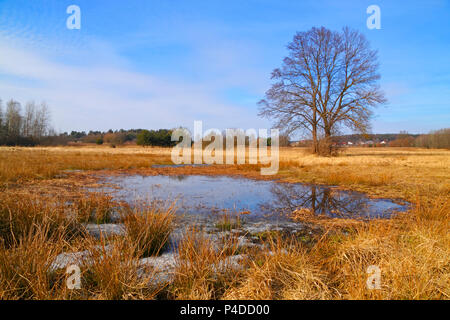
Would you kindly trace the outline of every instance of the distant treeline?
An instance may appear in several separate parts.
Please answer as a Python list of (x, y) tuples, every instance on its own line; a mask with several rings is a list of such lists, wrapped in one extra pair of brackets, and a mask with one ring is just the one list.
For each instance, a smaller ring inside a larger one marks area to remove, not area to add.
[(419, 135), (411, 135), (406, 132), (402, 132), (396, 136), (396, 138), (388, 142), (388, 145), (392, 147), (412, 147), (442, 149), (450, 149), (450, 128), (445, 128), (425, 134)]
[[(18, 102), (10, 99), (4, 106), (0, 98), (0, 145), (7, 145), (12, 146), (19, 145), (23, 146), (46, 145), (63, 145), (83, 143), (108, 144), (114, 147), (118, 145), (129, 144), (135, 144), (145, 146), (157, 146), (170, 147), (177, 143), (170, 140), (173, 130), (169, 129), (150, 130), (139, 129), (98, 131), (75, 131), (57, 134), (50, 126), (50, 114), (48, 106), (45, 102), (38, 104), (34, 102), (27, 102), (24, 107)], [(356, 134), (336, 136), (331, 140), (336, 144), (355, 145), (362, 145), (372, 147), (381, 146), (404, 147), (437, 148), (450, 149), (450, 127), (421, 135), (404, 132), (397, 134)], [(280, 146), (287, 146), (292, 143), (287, 135), (280, 135)], [(299, 146), (308, 146), (311, 141), (305, 140), (294, 143)], [(267, 144), (272, 145), (269, 137)], [(248, 137), (245, 144), (248, 145)]]
[(76, 143), (89, 143), (102, 144), (106, 143), (112, 146), (121, 145), (127, 143), (134, 143), (145, 146), (172, 146), (175, 144), (171, 140), (172, 130), (164, 129), (156, 130), (134, 129), (126, 130), (122, 129), (118, 130), (109, 130), (105, 132), (97, 131), (82, 132), (75, 131), (57, 134), (50, 126), (51, 119), (49, 109), (45, 102), (38, 104), (34, 102), (28, 102), (24, 106), (19, 102), (12, 99), (7, 102), (5, 108), (0, 98), (0, 145), (17, 146), (52, 145), (66, 145)]
[(134, 129), (126, 130), (122, 129), (118, 130), (113, 130), (111, 129), (105, 132), (97, 131), (82, 132), (74, 131), (68, 133), (66, 132), (50, 139), (61, 145), (77, 143), (94, 143), (99, 145), (108, 144), (112, 146), (116, 146), (126, 144), (135, 144), (145, 146), (158, 146), (169, 147), (175, 145), (175, 142), (171, 141), (172, 130), (166, 129), (153, 130), (139, 129)]
[(137, 136), (136, 141), (137, 145), (148, 146), (159, 146), (168, 147), (175, 146), (177, 142), (171, 141), (172, 135), (172, 130), (161, 129), (159, 130), (142, 130)]
[(342, 143), (346, 143), (350, 142), (356, 145), (361, 142), (373, 141), (374, 143), (378, 143), (383, 141), (388, 142), (396, 140), (400, 136), (405, 134), (409, 137), (411, 137), (414, 139), (420, 135), (416, 134), (411, 134), (402, 132), (400, 133), (375, 134), (356, 134), (342, 135), (333, 137), (334, 142)]
[(349, 142), (353, 145), (378, 146), (403, 147), (435, 148), (438, 149), (450, 149), (450, 128), (445, 128), (425, 134), (410, 134), (405, 131), (403, 131), (397, 134), (355, 134), (333, 137), (333, 141), (340, 144), (348, 144)]
[(446, 128), (429, 133), (431, 134), (422, 135), (416, 138), (414, 142), (414, 146), (424, 148), (439, 148), (450, 149), (450, 128)]

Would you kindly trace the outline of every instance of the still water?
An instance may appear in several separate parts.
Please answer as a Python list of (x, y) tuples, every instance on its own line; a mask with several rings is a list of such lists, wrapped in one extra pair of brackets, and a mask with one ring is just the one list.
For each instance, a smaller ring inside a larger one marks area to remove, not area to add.
[(113, 183), (121, 187), (116, 193), (116, 197), (131, 203), (137, 200), (156, 201), (166, 202), (176, 199), (179, 211), (186, 214), (199, 215), (209, 214), (213, 212), (227, 212), (234, 213), (245, 212), (248, 220), (274, 219), (278, 220), (288, 218), (287, 214), (299, 208), (308, 208), (315, 214), (341, 218), (360, 218), (364, 219), (379, 218), (388, 218), (395, 212), (407, 211), (408, 206), (399, 204), (389, 199), (371, 199), (362, 193), (338, 190), (333, 187), (295, 183), (285, 183), (221, 176), (184, 175), (172, 176), (144, 176), (134, 175), (107, 178), (107, 182)]

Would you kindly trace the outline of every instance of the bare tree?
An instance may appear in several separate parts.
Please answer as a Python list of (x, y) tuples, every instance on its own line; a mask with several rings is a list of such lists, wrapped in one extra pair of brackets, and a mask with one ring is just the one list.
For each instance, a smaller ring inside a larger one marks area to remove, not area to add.
[(318, 151), (317, 138), (317, 130), (318, 122), (317, 103), (318, 85), (316, 81), (318, 77), (316, 70), (313, 66), (312, 61), (316, 59), (316, 51), (314, 50), (312, 33), (303, 33), (295, 35), (293, 42), (288, 44), (289, 55), (284, 60), (281, 68), (273, 70), (271, 78), (276, 81), (273, 85), (266, 93), (266, 98), (259, 102), (260, 107), (260, 111), (259, 115), (277, 120), (274, 125), (288, 134), (300, 130), (310, 132), (313, 138), (314, 144), (314, 152)]
[(289, 55), (284, 59), (282, 67), (273, 71), (272, 79), (277, 80), (266, 93), (266, 98), (260, 101), (260, 116), (276, 119), (276, 126), (290, 132), (302, 129), (309, 131), (313, 139), (314, 152), (319, 153), (319, 136), (324, 135), (326, 142), (331, 138), (332, 134), (343, 125), (359, 132), (366, 132), (369, 128), (373, 107), (386, 101), (377, 83), (380, 77), (378, 73), (377, 52), (371, 49), (368, 42), (363, 35), (356, 31), (344, 28), (342, 32), (335, 32), (322, 27), (297, 33), (288, 45)]
[(10, 100), (7, 104), (6, 112), (5, 117), (5, 121), (6, 133), (9, 139), (16, 139), (20, 137), (22, 124), (22, 117), (20, 113), (21, 111), (21, 106), (19, 102), (12, 100)]
[(42, 102), (39, 107), (38, 106), (35, 110), (35, 114), (33, 123), (32, 128), (32, 135), (34, 138), (39, 140), (41, 138), (47, 134), (49, 129), (50, 129), (50, 112), (48, 107), (46, 103)]
[(33, 126), (35, 121), (36, 115), (36, 106), (34, 102), (28, 102), (25, 107), (25, 113), (23, 117), (23, 129), (22, 135), (26, 137), (31, 137), (33, 132)]

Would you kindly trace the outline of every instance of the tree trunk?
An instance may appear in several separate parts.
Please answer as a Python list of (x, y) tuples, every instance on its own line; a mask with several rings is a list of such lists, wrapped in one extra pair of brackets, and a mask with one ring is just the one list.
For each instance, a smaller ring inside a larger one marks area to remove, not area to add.
[(317, 135), (317, 128), (314, 126), (312, 130), (313, 144), (313, 153), (316, 154), (319, 152), (318, 140)]
[(318, 154), (319, 152), (319, 146), (317, 134), (317, 112), (316, 107), (314, 104), (313, 117), (312, 131), (313, 143), (313, 152), (314, 154)]
[(324, 130), (325, 134), (325, 137), (324, 142), (325, 146), (324, 150), (326, 150), (326, 155), (330, 155), (332, 153), (332, 149), (331, 132), (331, 128), (327, 127), (326, 126)]
[(316, 204), (317, 203), (316, 188), (315, 186), (311, 186), (311, 209), (313, 214), (316, 214), (317, 209)]

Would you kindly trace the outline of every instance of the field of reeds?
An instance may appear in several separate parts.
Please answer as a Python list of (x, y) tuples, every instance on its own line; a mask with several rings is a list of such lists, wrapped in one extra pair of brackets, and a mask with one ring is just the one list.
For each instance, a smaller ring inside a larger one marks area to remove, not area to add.
[[(161, 257), (176, 223), (176, 203), (161, 206), (150, 203), (132, 208), (126, 204), (117, 202), (106, 194), (87, 192), (82, 187), (96, 183), (94, 175), (99, 172), (103, 174), (127, 173), (134, 170), (151, 171), (151, 165), (170, 163), (170, 149), (128, 147), (114, 148), (100, 147), (0, 148), (0, 299), (450, 299), (450, 151), (403, 148), (354, 148), (346, 150), (336, 157), (325, 158), (314, 156), (299, 148), (280, 149), (280, 173), (275, 178), (290, 181), (336, 185), (343, 188), (367, 192), (371, 196), (401, 199), (413, 203), (411, 210), (387, 220), (374, 220), (362, 223), (309, 222), (318, 231), (311, 234), (292, 237), (271, 233), (260, 237), (260, 246), (242, 250), (231, 232), (219, 245), (201, 230), (186, 228), (175, 250), (177, 259), (163, 263), (174, 265), (170, 279), (163, 279), (148, 258)], [(259, 177), (259, 166), (241, 165), (216, 168), (178, 169), (180, 173), (239, 174)], [(110, 223), (114, 214), (122, 223), (126, 232), (108, 237), (102, 235), (95, 237), (86, 231), (86, 224)], [(70, 289), (67, 284), (70, 279), (66, 266), (72, 263), (80, 265), (81, 279), (79, 289)], [(368, 266), (378, 266), (381, 278), (379, 289), (368, 289)], [(239, 221), (225, 218), (216, 223), (225, 232), (239, 226)], [(81, 253), (75, 262), (58, 263), (66, 253)]]

